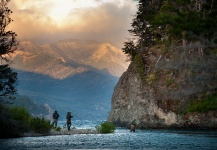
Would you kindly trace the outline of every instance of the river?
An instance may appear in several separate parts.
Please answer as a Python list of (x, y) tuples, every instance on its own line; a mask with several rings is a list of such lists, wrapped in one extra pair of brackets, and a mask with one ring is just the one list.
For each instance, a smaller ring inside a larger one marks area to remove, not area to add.
[[(165, 150), (169, 149), (186, 150), (217, 150), (217, 131), (205, 131), (199, 130), (195, 131), (191, 130), (137, 130), (134, 134), (127, 129), (117, 128), (114, 134), (81, 134), (71, 135), (55, 136), (33, 137), (28, 137), (5, 139), (0, 139), (0, 150), (46, 150), (50, 149), (55, 150), (85, 149), (130, 149)], [(77, 128), (95, 128), (95, 126), (101, 122), (83, 121), (74, 121), (74, 126)], [(63, 121), (59, 124), (63, 127)]]

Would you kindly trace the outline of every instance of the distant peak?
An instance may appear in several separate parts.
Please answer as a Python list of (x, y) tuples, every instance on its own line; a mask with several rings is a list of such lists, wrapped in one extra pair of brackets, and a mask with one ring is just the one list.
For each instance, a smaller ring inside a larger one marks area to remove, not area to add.
[(118, 53), (122, 53), (122, 51), (116, 47), (112, 45), (111, 44), (106, 42), (106, 43), (101, 44), (99, 50), (102, 51), (108, 51)]
[(85, 40), (71, 39), (67, 39), (65, 40), (61, 40), (56, 43), (98, 43), (98, 44), (100, 43), (94, 40)]

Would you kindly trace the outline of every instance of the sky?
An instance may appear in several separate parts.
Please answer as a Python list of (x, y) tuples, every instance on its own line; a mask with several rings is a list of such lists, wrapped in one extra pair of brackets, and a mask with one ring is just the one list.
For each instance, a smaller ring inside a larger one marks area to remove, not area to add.
[(70, 39), (87, 40), (94, 40), (100, 42), (106, 42), (110, 43), (119, 48), (123, 46), (124, 41), (130, 36), (128, 31), (131, 27), (132, 20), (135, 16), (137, 9), (137, 3), (133, 0), (11, 0), (8, 5), (13, 12), (10, 17), (14, 20), (9, 26), (9, 29), (17, 33), (18, 37), (16, 38), (20, 41), (29, 41), (37, 43), (53, 43), (62, 40)]

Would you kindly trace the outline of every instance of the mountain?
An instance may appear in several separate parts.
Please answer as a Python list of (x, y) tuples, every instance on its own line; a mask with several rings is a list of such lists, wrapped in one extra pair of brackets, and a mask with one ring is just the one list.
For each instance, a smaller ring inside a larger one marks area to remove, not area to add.
[(41, 105), (37, 104), (30, 99), (28, 98), (30, 97), (22, 96), (17, 96), (16, 100), (14, 100), (12, 105), (8, 105), (8, 107), (20, 106), (25, 107), (32, 116), (36, 116), (40, 117), (42, 116), (47, 118), (51, 118), (52, 117), (52, 113), (53, 111), (48, 104)]
[(67, 112), (70, 111), (74, 114), (74, 119), (99, 120), (105, 119), (108, 114), (110, 108), (111, 102), (111, 97), (114, 87), (117, 82), (118, 78), (90, 71), (72, 76), (64, 79), (56, 79), (49, 76), (25, 71), (16, 70), (18, 73), (18, 94), (28, 96), (31, 100), (40, 105), (48, 104), (53, 110), (57, 110), (60, 114), (60, 119), (64, 120)]
[[(45, 74), (49, 75), (55, 78), (65, 78), (72, 75), (86, 71), (89, 69), (93, 70), (93, 69), (104, 72), (107, 71), (112, 75), (118, 77), (127, 69), (129, 63), (126, 62), (126, 55), (119, 49), (107, 43), (100, 43), (93, 41), (65, 40), (67, 41), (61, 41), (57, 43), (53, 44), (46, 44), (40, 45), (29, 42), (20, 42), (18, 49), (15, 54), (12, 55), (12, 59), (14, 62), (14, 66), (16, 69), (27, 70), (33, 72)], [(58, 69), (63, 68), (60, 70)]]
[(110, 73), (113, 75), (118, 76), (122, 75), (122, 73), (126, 70), (128, 65), (126, 63), (126, 57), (122, 57), (125, 56), (122, 52), (123, 51), (121, 51), (115, 47), (107, 43), (103, 44), (101, 44), (99, 48), (95, 51), (93, 55), (87, 59), (86, 64), (94, 67), (99, 69), (103, 69), (108, 68), (109, 73)]
[(118, 80), (119, 76), (125, 71), (128, 65), (126, 61), (126, 57), (122, 52), (122, 51), (107, 43), (100, 43), (93, 41), (65, 40), (67, 41), (61, 41), (54, 44), (45, 44), (41, 45), (29, 42), (20, 42), (16, 52), (10, 56), (13, 62), (12, 66), (18, 73), (18, 94), (29, 97), (34, 102), (40, 105), (48, 104), (53, 110), (57, 110), (60, 114), (61, 119), (64, 119), (67, 111), (71, 111), (75, 114), (75, 119), (87, 119), (96, 120), (105, 119), (107, 116), (111, 106), (110, 102), (113, 89)]

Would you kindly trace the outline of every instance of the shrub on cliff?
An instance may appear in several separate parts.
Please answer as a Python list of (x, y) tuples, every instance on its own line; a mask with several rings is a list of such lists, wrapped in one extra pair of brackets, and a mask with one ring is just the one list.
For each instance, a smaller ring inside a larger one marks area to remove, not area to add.
[(214, 94), (209, 96), (205, 98), (198, 102), (192, 103), (191, 106), (190, 104), (186, 110), (186, 112), (195, 112), (204, 113), (209, 111), (213, 111), (217, 110), (217, 93)]
[(136, 66), (136, 72), (139, 78), (144, 79), (145, 77), (144, 63), (143, 60), (142, 56), (140, 54), (136, 54), (133, 61), (135, 62)]
[(98, 127), (97, 125), (96, 128), (99, 133), (104, 133), (102, 134), (109, 133), (114, 133), (115, 129), (115, 125), (109, 122), (105, 122), (101, 123)]

